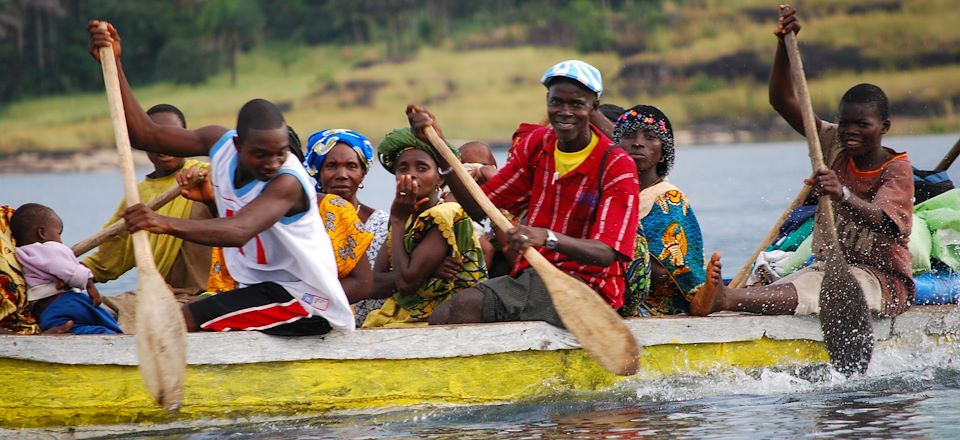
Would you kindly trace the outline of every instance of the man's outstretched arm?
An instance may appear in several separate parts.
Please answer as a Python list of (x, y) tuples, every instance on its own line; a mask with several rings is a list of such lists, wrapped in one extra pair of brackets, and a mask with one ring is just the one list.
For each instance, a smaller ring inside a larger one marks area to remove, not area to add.
[(173, 126), (161, 126), (154, 123), (143, 110), (133, 94), (121, 65), (122, 48), (118, 31), (109, 23), (106, 29), (100, 29), (100, 20), (91, 20), (88, 25), (90, 54), (99, 62), (101, 47), (112, 47), (116, 62), (125, 116), (132, 146), (138, 149), (184, 157), (208, 155), (210, 149), (228, 129), (220, 126), (207, 126), (192, 131)]
[(153, 233), (173, 235), (188, 241), (211, 246), (241, 247), (258, 234), (269, 228), (289, 212), (302, 212), (307, 209), (306, 194), (296, 177), (288, 174), (281, 174), (272, 180), (258, 197), (231, 217), (198, 220), (174, 218), (159, 215), (142, 204), (128, 208), (124, 213), (128, 231), (132, 233), (142, 229)]

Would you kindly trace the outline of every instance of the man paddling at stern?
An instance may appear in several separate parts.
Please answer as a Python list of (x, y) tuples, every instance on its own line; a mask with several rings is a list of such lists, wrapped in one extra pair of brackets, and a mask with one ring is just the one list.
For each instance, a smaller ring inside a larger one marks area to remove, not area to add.
[(99, 48), (111, 45), (116, 58), (125, 113), (132, 144), (144, 150), (184, 157), (210, 155), (213, 186), (219, 218), (203, 220), (162, 217), (140, 203), (123, 212), (130, 232), (140, 230), (173, 235), (192, 242), (223, 247), (227, 268), (241, 288), (184, 305), (183, 312), (189, 331), (257, 330), (276, 335), (314, 335), (328, 333), (332, 328), (354, 330), (354, 320), (345, 294), (339, 282), (331, 244), (318, 213), (316, 192), (301, 164), (289, 151), (288, 131), (281, 112), (270, 102), (260, 99), (249, 100), (240, 110), (235, 131), (219, 126), (209, 126), (192, 130), (155, 124), (144, 112), (134, 97), (120, 63), (121, 48), (119, 35), (111, 25), (107, 30), (99, 30), (99, 21), (93, 20), (88, 26), (91, 54), (99, 60)]
[[(882, 146), (882, 137), (890, 128), (887, 97), (878, 86), (859, 83), (841, 97), (837, 124), (814, 118), (828, 169), (819, 171), (808, 184), (812, 184), (814, 195), (828, 195), (833, 199), (840, 245), (854, 277), (862, 289), (869, 309), (887, 316), (895, 316), (907, 310), (914, 299), (914, 284), (911, 277), (911, 257), (907, 246), (912, 224), (913, 174), (907, 154)], [(706, 286), (693, 299), (691, 306), (692, 314), (702, 316), (718, 310), (734, 310), (770, 314), (810, 314), (819, 312), (819, 296), (825, 272), (818, 263), (787, 276), (770, 285), (743, 289), (727, 289), (721, 282), (719, 255), (715, 253), (708, 265)], [(775, 33), (779, 40), (770, 80), (770, 102), (777, 111), (797, 132), (804, 133), (803, 118), (799, 102), (794, 94), (789, 62), (783, 38), (789, 32), (799, 32), (800, 25), (793, 8), (781, 5), (781, 17)]]
[[(623, 276), (626, 264), (632, 259), (638, 223), (639, 184), (633, 161), (600, 130), (590, 123), (591, 114), (596, 111), (602, 89), (601, 75), (595, 67), (578, 60), (569, 60), (551, 67), (540, 80), (547, 88), (547, 111), (551, 126), (522, 125), (520, 130), (528, 130), (516, 138), (510, 159), (500, 171), (482, 186), (483, 190), (495, 205), (518, 216), (524, 211), (528, 212), (527, 224), (506, 231), (508, 244), (520, 254), (531, 245), (560, 269), (582, 279), (614, 308), (622, 306), (625, 288)], [(529, 320), (542, 320), (557, 326), (562, 324), (542, 280), (524, 258), (518, 258), (510, 275), (491, 279), (464, 290), (450, 301), (436, 308), (430, 318), (430, 324), (442, 324)], [(486, 216), (458, 178), (447, 179), (452, 192), (474, 220), (480, 221)], [(424, 128), (433, 125), (440, 134), (435, 117), (412, 104), (408, 109), (408, 118), (415, 133), (425, 141)]]

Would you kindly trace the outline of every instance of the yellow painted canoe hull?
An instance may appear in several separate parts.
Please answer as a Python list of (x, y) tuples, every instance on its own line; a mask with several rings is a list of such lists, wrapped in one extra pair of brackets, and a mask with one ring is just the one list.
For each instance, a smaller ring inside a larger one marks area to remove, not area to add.
[[(127, 424), (143, 426), (201, 420), (319, 415), (331, 411), (423, 405), (498, 403), (576, 392), (594, 392), (614, 389), (620, 381), (653, 380), (672, 375), (701, 374), (732, 369), (800, 366), (828, 362), (816, 317), (735, 317), (638, 319), (627, 322), (641, 346), (640, 373), (629, 378), (613, 377), (587, 356), (568, 333), (543, 323), (512, 323), (355, 331), (305, 338), (278, 338), (251, 332), (191, 334), (188, 339), (188, 359), (183, 406), (178, 414), (167, 414), (154, 403), (143, 385), (136, 364), (135, 344), (132, 336), (0, 336), (0, 428), (10, 429)], [(912, 334), (956, 344), (960, 315), (956, 306), (917, 308), (893, 320), (879, 320), (873, 325), (880, 347), (912, 342)]]
[[(163, 423), (187, 419), (301, 415), (338, 410), (428, 404), (472, 404), (512, 401), (568, 391), (603, 391), (624, 379), (607, 373), (581, 350), (528, 351), (453, 358), (382, 360), (309, 360), (226, 365), (189, 365), (185, 385), (184, 405), (178, 414), (168, 415), (154, 403), (143, 384), (136, 366), (118, 365), (68, 365), (0, 358), (0, 420), (5, 428), (96, 425), (127, 423)], [(705, 372), (717, 368), (749, 368), (806, 364), (828, 360), (822, 343), (813, 341), (777, 341), (764, 339), (746, 342), (651, 346), (644, 349), (639, 377), (659, 377), (672, 374)]]

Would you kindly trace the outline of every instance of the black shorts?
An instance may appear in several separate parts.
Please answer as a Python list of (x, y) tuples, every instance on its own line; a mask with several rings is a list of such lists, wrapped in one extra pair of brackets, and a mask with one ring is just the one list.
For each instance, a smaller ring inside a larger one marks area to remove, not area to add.
[(515, 277), (503, 276), (487, 280), (472, 287), (484, 293), (482, 318), (484, 322), (521, 321), (544, 321), (559, 328), (565, 328), (553, 304), (549, 294), (542, 280), (533, 268), (527, 268)]
[(266, 282), (239, 289), (220, 293), (186, 304), (195, 321), (202, 329), (211, 331), (254, 330), (273, 335), (292, 336), (321, 335), (332, 331), (327, 319), (317, 316), (313, 316), (292, 296), (280, 285), (270, 282)]

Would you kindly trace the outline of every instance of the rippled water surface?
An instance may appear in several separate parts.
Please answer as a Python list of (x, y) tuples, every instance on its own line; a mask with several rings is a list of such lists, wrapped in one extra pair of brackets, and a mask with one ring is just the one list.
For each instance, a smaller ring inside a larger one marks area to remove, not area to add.
[(645, 438), (868, 438), (891, 439), (916, 438), (960, 438), (960, 369), (957, 342), (933, 344), (929, 341), (919, 341), (910, 347), (879, 351), (867, 375), (847, 380), (822, 365), (784, 370), (730, 371), (660, 380), (637, 380), (621, 383), (613, 392), (582, 394), (562, 394), (536, 400), (500, 405), (411, 409), (386, 412), (319, 417), (289, 421), (203, 429), (188, 432), (141, 435), (136, 438), (216, 439), (220, 438), (243, 439), (399, 438), (476, 439), (496, 437), (525, 439), (574, 438), (592, 439)]
[[(960, 438), (960, 348), (956, 341), (932, 342), (919, 340), (906, 346), (878, 351), (866, 376), (848, 380), (835, 376), (822, 366), (777, 371), (725, 372), (663, 380), (629, 381), (606, 393), (556, 395), (538, 400), (491, 406), (435, 407), (332, 415), (275, 422), (140, 434), (133, 437), (197, 439), (441, 438), (767, 438), (833, 437), (844, 438)], [(805, 144), (792, 142), (754, 145), (682, 147), (678, 152), (676, 167), (669, 178), (689, 195), (704, 231), (707, 251), (721, 250), (728, 272), (742, 264), (801, 186), (801, 181), (809, 172)], [(0, 203), (16, 205), (32, 201), (50, 205), (65, 219), (64, 241), (72, 244), (96, 232), (117, 205), (121, 194), (119, 173), (0, 175)], [(908, 151), (916, 167), (932, 168), (956, 139), (957, 135), (888, 138), (884, 144)], [(391, 175), (376, 167), (368, 177), (360, 198), (367, 204), (387, 209), (393, 193)], [(102, 292), (117, 292), (133, 288), (134, 278), (130, 274), (103, 287)], [(951, 172), (954, 182), (960, 180), (960, 164)]]

